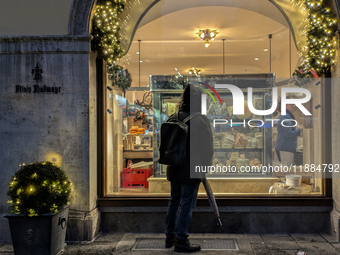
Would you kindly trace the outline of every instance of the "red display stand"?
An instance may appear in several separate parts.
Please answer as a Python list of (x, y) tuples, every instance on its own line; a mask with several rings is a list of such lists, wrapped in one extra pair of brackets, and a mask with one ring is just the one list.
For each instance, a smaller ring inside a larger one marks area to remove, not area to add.
[(123, 169), (122, 176), (122, 187), (125, 188), (148, 188), (148, 184), (147, 179), (148, 178), (152, 175), (153, 171), (153, 167), (152, 167), (148, 169), (135, 169), (127, 168)]

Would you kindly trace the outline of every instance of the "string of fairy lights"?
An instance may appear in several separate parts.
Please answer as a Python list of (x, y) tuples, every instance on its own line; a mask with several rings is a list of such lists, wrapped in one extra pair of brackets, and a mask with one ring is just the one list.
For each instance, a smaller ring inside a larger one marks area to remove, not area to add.
[(300, 7), (301, 11), (307, 12), (308, 21), (307, 26), (303, 29), (302, 33), (306, 39), (306, 44), (299, 53), (303, 58), (303, 62), (293, 74), (297, 78), (317, 78), (323, 75), (326, 69), (335, 63), (335, 41), (334, 37), (337, 27), (337, 20), (335, 15), (331, 13), (331, 9), (327, 7), (323, 0), (292, 0), (291, 3), (294, 6)]
[(9, 188), (7, 194), (10, 198), (7, 202), (11, 208), (11, 213), (20, 214), (26, 214), (29, 216), (36, 216), (45, 213), (53, 213), (62, 209), (65, 205), (70, 203), (69, 200), (72, 184), (68, 179), (64, 172), (61, 169), (50, 162), (39, 162), (26, 165), (24, 163), (20, 165), (21, 169), (16, 172), (9, 184)]
[(118, 60), (122, 57), (124, 51), (121, 46), (121, 37), (119, 33), (120, 29), (121, 29), (120, 22), (118, 15), (123, 12), (126, 5), (126, 0), (115, 0), (113, 1), (106, 1), (105, 3), (97, 5), (93, 20), (93, 35), (95, 39), (96, 43), (98, 47), (98, 52), (100, 56), (107, 61), (107, 63), (111, 64)]
[[(293, 8), (298, 8), (303, 18), (301, 21), (303, 28), (302, 32), (303, 38), (307, 38), (306, 42), (296, 42), (303, 45), (299, 53), (303, 58), (303, 62), (293, 74), (298, 78), (309, 78), (322, 76), (326, 69), (335, 63), (335, 52), (334, 37), (337, 27), (337, 20), (335, 15), (331, 13), (330, 8), (326, 5), (324, 0), (291, 0), (290, 3)], [(127, 20), (130, 18), (129, 14), (125, 14), (125, 19), (122, 21), (119, 16), (123, 12), (125, 8), (131, 9), (133, 4), (140, 3), (139, 0), (130, 1), (124, 0), (113, 0), (109, 1), (102, 1), (97, 5), (93, 20), (93, 32), (98, 50), (99, 56), (106, 60), (108, 64), (113, 64), (125, 54), (125, 50), (121, 46), (121, 37), (120, 33), (121, 27), (127, 24)]]

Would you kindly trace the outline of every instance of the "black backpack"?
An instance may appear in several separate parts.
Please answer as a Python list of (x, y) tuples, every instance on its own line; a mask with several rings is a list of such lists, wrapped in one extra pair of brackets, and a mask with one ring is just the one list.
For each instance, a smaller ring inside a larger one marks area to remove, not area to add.
[(173, 116), (173, 118), (169, 118), (169, 120), (161, 125), (160, 133), (160, 137), (159, 156), (158, 162), (162, 164), (174, 166), (179, 166), (184, 165), (186, 161), (186, 157), (188, 134), (188, 127), (186, 123), (191, 119), (201, 114), (199, 113), (195, 113), (192, 115), (190, 115), (182, 121), (178, 119), (178, 110)]

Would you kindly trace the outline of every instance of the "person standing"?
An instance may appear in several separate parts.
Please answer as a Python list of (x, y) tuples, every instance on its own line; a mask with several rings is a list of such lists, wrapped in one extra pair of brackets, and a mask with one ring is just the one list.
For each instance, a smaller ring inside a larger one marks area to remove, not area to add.
[[(192, 214), (192, 212), (196, 205), (199, 186), (202, 180), (206, 176), (197, 176), (203, 178), (191, 178), (192, 173), (195, 171), (195, 166), (211, 166), (213, 155), (213, 138), (210, 123), (206, 116), (200, 114), (187, 122), (189, 138), (186, 147), (186, 161), (184, 165), (180, 166), (167, 166), (167, 180), (171, 182), (171, 193), (169, 201), (166, 219), (166, 233), (165, 247), (170, 248), (175, 245), (174, 251), (179, 252), (184, 252), (188, 253), (200, 251), (201, 247), (195, 244), (191, 244), (188, 238), (188, 227)], [(182, 95), (178, 113), (179, 120), (183, 120), (191, 114), (196, 113), (201, 111), (201, 94), (199, 90), (192, 85), (188, 85), (185, 89)], [(173, 118), (174, 116), (169, 117)]]
[[(297, 138), (301, 133), (303, 129), (303, 125), (299, 126), (299, 128), (293, 127), (295, 124), (295, 116), (292, 114), (299, 108), (294, 104), (286, 104), (286, 115), (280, 115), (278, 119), (277, 132), (278, 130), (277, 140), (275, 148), (279, 159), (282, 163), (286, 163), (289, 166), (294, 164), (294, 156), (296, 152), (297, 144)], [(284, 121), (284, 126), (282, 125), (282, 121)]]

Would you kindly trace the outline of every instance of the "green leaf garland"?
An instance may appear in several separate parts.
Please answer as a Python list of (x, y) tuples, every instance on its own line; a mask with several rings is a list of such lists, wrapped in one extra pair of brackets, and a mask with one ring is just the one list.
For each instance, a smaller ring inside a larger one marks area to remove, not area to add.
[[(304, 61), (293, 74), (297, 85), (300, 86), (312, 79), (322, 76), (327, 68), (334, 64), (335, 50), (333, 36), (334, 36), (337, 28), (337, 20), (335, 15), (331, 14), (330, 10), (322, 0), (304, 0), (304, 2), (309, 11), (308, 17), (309, 19), (309, 27), (306, 32), (307, 42), (306, 49), (305, 47), (306, 52), (304, 55)], [(302, 80), (299, 78), (308, 78)]]
[[(299, 81), (300, 78), (312, 78), (322, 76), (327, 68), (334, 64), (335, 50), (333, 43), (333, 37), (337, 28), (337, 20), (334, 14), (330, 13), (330, 8), (325, 5), (324, 0), (304, 0), (304, 3), (309, 12), (308, 16), (309, 20), (309, 27), (306, 32), (307, 42), (305, 55), (303, 53), (304, 61), (293, 74), (299, 86), (303, 86), (303, 81)], [(116, 0), (112, 1), (102, 1), (97, 5), (93, 21), (93, 36), (98, 49), (99, 57), (101, 57), (111, 64), (118, 60), (124, 54), (124, 50), (120, 47), (121, 39), (119, 34), (120, 28), (118, 15), (123, 11), (126, 5), (126, 0)]]
[(124, 52), (120, 45), (121, 41), (120, 42), (121, 38), (119, 34), (120, 29), (120, 25), (118, 16), (124, 9), (126, 5), (126, 0), (116, 0), (112, 1), (102, 1), (97, 5), (93, 20), (93, 30), (92, 34), (94, 37), (94, 41), (97, 47), (98, 51), (98, 56), (106, 60), (110, 65), (116, 61), (121, 58)]
[(116, 85), (122, 89), (124, 93), (131, 85), (132, 83), (132, 81), (131, 75), (128, 70), (123, 68), (122, 66), (114, 64), (107, 66), (107, 72), (109, 75), (109, 77), (112, 81), (114, 86), (115, 85)]

